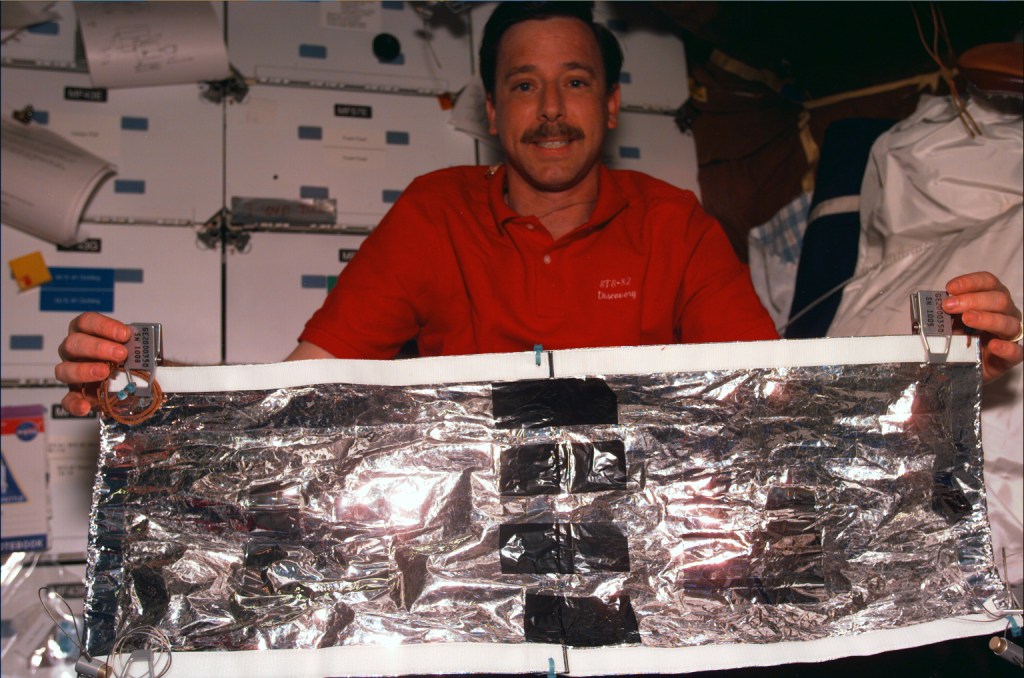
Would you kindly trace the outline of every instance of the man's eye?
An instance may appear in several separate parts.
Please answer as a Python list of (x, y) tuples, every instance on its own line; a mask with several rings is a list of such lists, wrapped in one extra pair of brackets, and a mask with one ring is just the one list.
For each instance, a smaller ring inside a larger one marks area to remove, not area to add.
[(572, 79), (569, 83), (570, 87), (575, 88), (582, 88), (588, 85), (587, 81), (580, 79)]
[(531, 84), (526, 82), (522, 82), (514, 85), (512, 89), (514, 91), (525, 92), (531, 90)]

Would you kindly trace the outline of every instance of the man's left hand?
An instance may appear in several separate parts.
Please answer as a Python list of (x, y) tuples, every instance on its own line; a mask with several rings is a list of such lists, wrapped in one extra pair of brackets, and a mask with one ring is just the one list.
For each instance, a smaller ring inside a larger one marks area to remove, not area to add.
[(983, 380), (990, 383), (1024, 360), (1024, 349), (1020, 344), (1021, 322), (1022, 314), (1015, 304), (1008, 290), (995, 275), (988, 272), (975, 272), (953, 278), (946, 285), (946, 291), (951, 295), (943, 301), (943, 309), (949, 314), (959, 314), (964, 325), (979, 332), (981, 340), (981, 363)]

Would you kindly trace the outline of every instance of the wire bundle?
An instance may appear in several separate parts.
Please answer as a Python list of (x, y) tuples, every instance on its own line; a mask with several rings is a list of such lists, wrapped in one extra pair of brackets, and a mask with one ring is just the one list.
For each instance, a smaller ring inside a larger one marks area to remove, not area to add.
[[(146, 625), (131, 628), (117, 634), (107, 657), (101, 660), (90, 655), (85, 646), (84, 631), (79, 628), (78, 621), (66, 600), (59, 594), (42, 587), (36, 593), (45, 612), (54, 624), (78, 649), (81, 655), (75, 665), (76, 673), (93, 678), (129, 678), (134, 675), (146, 678), (162, 678), (170, 671), (172, 660), (172, 649), (170, 640), (164, 632), (158, 628)], [(58, 612), (75, 626), (75, 636), (71, 636), (55, 616), (47, 599), (58, 601)], [(140, 673), (137, 665), (140, 661), (146, 664), (145, 670)]]
[[(109, 376), (100, 384), (98, 398), (100, 407), (105, 414), (119, 423), (131, 426), (141, 423), (149, 419), (163, 403), (163, 392), (156, 380), (152, 378), (150, 373), (140, 370), (131, 370), (122, 366), (112, 365)], [(135, 384), (132, 378), (133, 376), (149, 384), (151, 394), (149, 403), (138, 409), (146, 399), (135, 395)], [(112, 392), (110, 388), (110, 382), (119, 370), (124, 370), (129, 383), (125, 390)]]

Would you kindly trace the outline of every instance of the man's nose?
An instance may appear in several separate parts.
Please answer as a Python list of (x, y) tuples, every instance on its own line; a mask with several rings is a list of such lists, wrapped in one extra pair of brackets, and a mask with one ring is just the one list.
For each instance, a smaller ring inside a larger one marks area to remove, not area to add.
[(540, 116), (546, 120), (554, 120), (558, 119), (564, 115), (564, 100), (562, 93), (558, 87), (549, 86), (543, 88), (540, 103)]

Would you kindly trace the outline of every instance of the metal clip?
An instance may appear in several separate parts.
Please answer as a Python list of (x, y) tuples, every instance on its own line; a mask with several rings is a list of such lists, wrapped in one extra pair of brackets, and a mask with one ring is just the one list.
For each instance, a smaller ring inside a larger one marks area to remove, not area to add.
[[(920, 337), (925, 353), (926, 362), (945, 362), (951, 346), (953, 330), (952, 317), (942, 309), (942, 300), (950, 295), (944, 291), (923, 291), (919, 290), (911, 294), (912, 331)], [(944, 337), (944, 346), (941, 352), (933, 352), (928, 337), (939, 336)]]
[[(131, 323), (132, 335), (125, 345), (128, 350), (128, 356), (125, 362), (125, 370), (128, 381), (125, 391), (125, 398), (129, 394), (148, 398), (151, 394), (150, 384), (154, 381), (158, 364), (162, 361), (162, 326), (158, 323)], [(135, 382), (132, 377), (132, 370), (142, 371), (148, 374), (146, 382)], [(124, 399), (119, 392), (118, 399)]]

